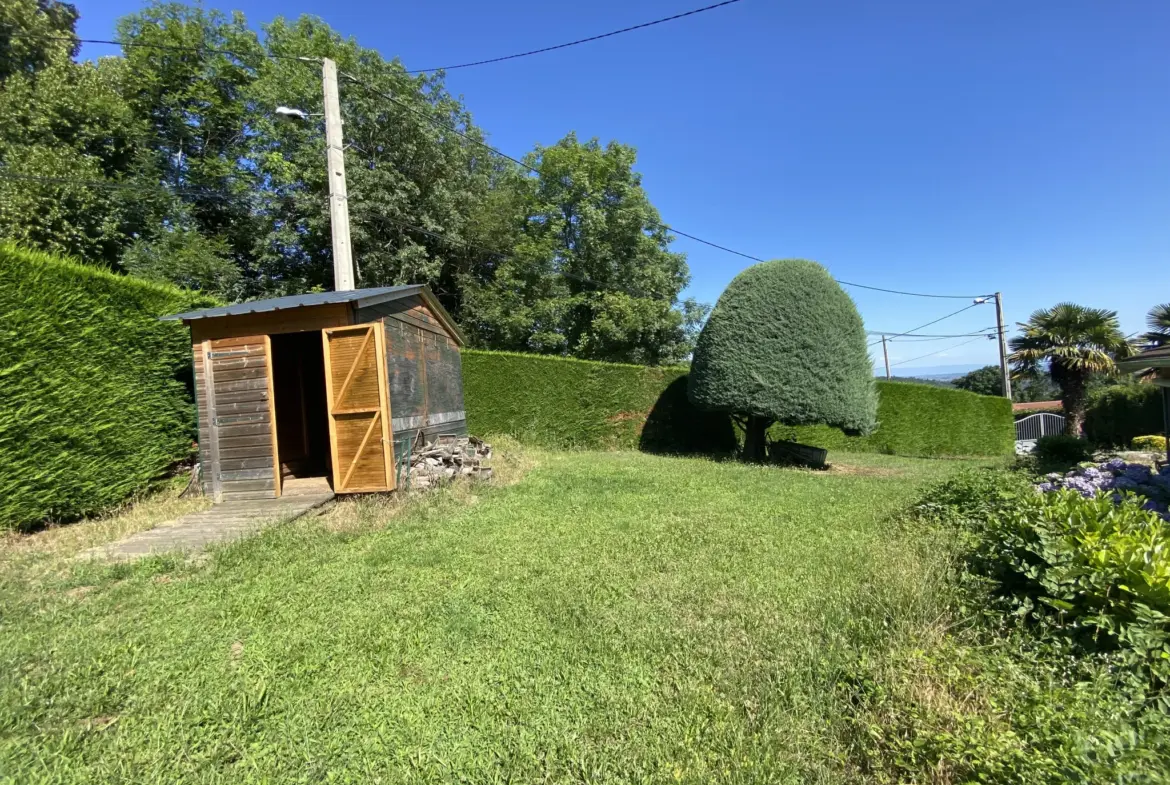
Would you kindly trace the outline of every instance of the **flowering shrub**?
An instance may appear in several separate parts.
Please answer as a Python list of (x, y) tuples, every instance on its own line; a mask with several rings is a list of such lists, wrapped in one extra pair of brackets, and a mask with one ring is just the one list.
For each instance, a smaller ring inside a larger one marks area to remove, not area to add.
[(1053, 473), (1046, 476), (1044, 481), (1036, 486), (1038, 490), (1047, 493), (1063, 489), (1075, 491), (1083, 497), (1089, 498), (1107, 492), (1115, 502), (1120, 501), (1124, 493), (1131, 493), (1141, 497), (1144, 509), (1158, 513), (1166, 520), (1170, 520), (1170, 466), (1164, 467), (1158, 473), (1145, 464), (1128, 463), (1121, 459), (1116, 458), (1100, 464), (1080, 467), (1065, 474)]

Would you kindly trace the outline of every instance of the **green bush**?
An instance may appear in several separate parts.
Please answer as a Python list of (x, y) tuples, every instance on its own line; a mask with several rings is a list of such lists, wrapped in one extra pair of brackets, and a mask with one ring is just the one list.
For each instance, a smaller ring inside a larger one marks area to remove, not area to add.
[[(533, 444), (545, 446), (626, 449), (641, 447), (655, 452), (722, 453), (732, 449), (725, 421), (701, 412), (680, 397), (677, 379), (685, 379), (686, 368), (651, 368), (521, 354), (467, 350), (463, 352), (464, 395), (470, 430), (479, 434), (506, 433)], [(1010, 405), (1005, 399), (922, 385), (879, 381), (879, 428), (868, 437), (850, 436), (829, 426), (772, 427), (772, 438), (790, 440), (834, 450), (925, 456), (1011, 455), (1015, 444)]]
[(927, 457), (945, 456), (1007, 455), (1013, 453), (1015, 436), (1010, 402), (1003, 398), (916, 384), (885, 381), (877, 381), (878, 400), (878, 428), (868, 436), (850, 436), (837, 429), (821, 426), (796, 427), (776, 425), (769, 430), (770, 438), (797, 442), (839, 451), (868, 452)]
[(1147, 384), (1127, 384), (1107, 387), (1091, 393), (1085, 419), (1084, 430), (1086, 437), (1093, 442), (1106, 447), (1124, 448), (1136, 437), (1147, 434), (1160, 432), (1163, 428), (1162, 395), (1161, 388)]
[(1040, 437), (1036, 442), (1033, 454), (1040, 464), (1048, 466), (1071, 466), (1084, 461), (1089, 460), (1093, 457), (1093, 446), (1086, 440), (1067, 434), (1061, 434)]
[(933, 532), (932, 522), (942, 522), (942, 542), (956, 544), (968, 568), (959, 574), (950, 617), (918, 630), (873, 661), (862, 660), (850, 678), (849, 705), (857, 711), (851, 721), (866, 781), (883, 783), (933, 781), (1002, 783), (1163, 782), (1170, 765), (1170, 724), (1166, 688), (1170, 667), (1170, 534), (1165, 523), (1131, 497), (1117, 504), (1108, 494), (1086, 499), (1071, 491), (1039, 494), (1020, 472), (980, 469), (964, 471), (925, 493), (912, 520), (915, 531)]
[(0, 457), (0, 529), (29, 528), (47, 521), (63, 521), (102, 511), (149, 486), (177, 462), (191, 455), (195, 413), (188, 386), (191, 373), (190, 343), (184, 326), (156, 321), (160, 315), (212, 303), (170, 286), (147, 283), (6, 244), (0, 246)]
[(649, 414), (669, 384), (686, 375), (686, 368), (648, 367), (513, 353), (467, 350), (462, 355), (465, 406), (470, 430), (475, 433), (506, 433), (533, 444), (551, 447), (583, 447), (609, 449), (636, 449)]
[(1167, 449), (1167, 441), (1165, 436), (1161, 435), (1146, 435), (1137, 437), (1132, 440), (1131, 446), (1133, 450), (1165, 453)]
[(864, 327), (854, 303), (821, 265), (803, 260), (779, 260), (753, 265), (736, 276), (720, 297), (700, 335), (694, 353), (689, 392), (691, 400), (702, 409), (760, 417), (788, 425), (823, 424), (868, 434), (874, 428), (877, 404), (872, 366), (867, 350)]

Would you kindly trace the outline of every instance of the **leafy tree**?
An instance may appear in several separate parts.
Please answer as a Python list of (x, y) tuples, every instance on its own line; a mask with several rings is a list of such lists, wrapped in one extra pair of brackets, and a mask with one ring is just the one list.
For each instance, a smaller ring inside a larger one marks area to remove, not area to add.
[(0, 14), (12, 28), (9, 55), (21, 61), (21, 65), (3, 70), (0, 104), (0, 234), (46, 250), (76, 256), (100, 265), (116, 266), (123, 250), (149, 222), (148, 217), (159, 205), (148, 189), (122, 189), (134, 176), (142, 147), (143, 128), (120, 95), (123, 71), (118, 60), (107, 59), (96, 65), (71, 61), (75, 43), (24, 37), (28, 35), (64, 36), (71, 39), (75, 12), (58, 5), (6, 1)]
[(1142, 336), (1142, 340), (1154, 347), (1160, 347), (1170, 345), (1170, 303), (1154, 306), (1150, 311), (1147, 318), (1147, 324), (1150, 330)]
[(1060, 391), (1048, 375), (1039, 370), (1029, 373), (1012, 373), (1013, 402), (1031, 402), (1052, 401), (1059, 398)]
[(954, 387), (983, 395), (1003, 396), (1003, 388), (1001, 371), (998, 366), (988, 365), (968, 373), (952, 381)]
[(755, 265), (740, 273), (722, 294), (699, 337), (690, 374), (689, 397), (700, 408), (731, 413), (745, 419), (744, 457), (751, 461), (764, 458), (767, 428), (775, 421), (788, 425), (823, 424), (865, 434), (876, 426), (877, 395), (863, 324), (853, 301), (818, 263), (802, 260), (778, 260)]
[(1121, 332), (1115, 311), (1089, 308), (1071, 303), (1061, 303), (1051, 308), (1035, 311), (1027, 323), (1020, 324), (1023, 334), (1011, 339), (1011, 362), (1018, 373), (1036, 373), (1046, 367), (1048, 374), (1060, 390), (1060, 396), (1071, 434), (1079, 435), (1084, 421), (1089, 383), (1095, 374), (1116, 374), (1115, 359), (1128, 356), (1133, 350)]
[[(684, 256), (669, 251), (670, 240), (634, 171), (634, 150), (618, 144), (578, 143), (574, 136), (529, 155), (535, 176), (484, 149), (484, 135), (461, 102), (445, 91), (442, 74), (415, 76), (314, 18), (276, 19), (256, 33), (242, 16), (177, 3), (153, 2), (118, 22), (118, 39), (155, 47), (126, 47), (124, 56), (103, 58), (97, 65), (76, 62), (70, 7), (44, 0), (0, 0), (0, 42), (8, 44), (11, 64), (0, 95), (0, 232), (37, 247), (238, 299), (303, 292), (332, 286), (332, 253), (318, 58), (331, 57), (340, 67), (352, 240), (358, 286), (428, 283), (479, 345), (642, 363), (676, 362), (687, 356), (706, 308), (678, 296), (689, 280)], [(11, 32), (35, 33), (53, 28), (68, 40), (36, 48)], [(276, 121), (279, 104), (304, 109), (312, 120), (299, 125)]]
[(45, 68), (51, 63), (65, 61), (76, 55), (79, 45), (74, 34), (78, 13), (74, 5), (53, 0), (0, 0), (0, 82), (15, 74), (30, 75)]
[(504, 193), (495, 206), (511, 219), (502, 220), (496, 241), (514, 249), (510, 255), (496, 257), (491, 265), (478, 270), (483, 279), (470, 275), (465, 323), (478, 342), (493, 347), (611, 361), (656, 364), (681, 360), (688, 354), (706, 309), (692, 300), (679, 300), (679, 294), (690, 280), (685, 255), (668, 250), (672, 239), (641, 185), (641, 176), (635, 172), (636, 150), (613, 141), (604, 147), (595, 139), (582, 143), (571, 133), (552, 147), (539, 147), (525, 159), (536, 175), (513, 172), (500, 182)]
[(239, 267), (231, 260), (226, 243), (220, 239), (208, 239), (196, 230), (188, 227), (168, 227), (152, 240), (140, 238), (128, 250), (123, 259), (124, 266), (127, 272), (143, 278), (176, 283), (185, 288), (207, 292), (223, 300), (232, 301), (240, 297), (242, 278)]

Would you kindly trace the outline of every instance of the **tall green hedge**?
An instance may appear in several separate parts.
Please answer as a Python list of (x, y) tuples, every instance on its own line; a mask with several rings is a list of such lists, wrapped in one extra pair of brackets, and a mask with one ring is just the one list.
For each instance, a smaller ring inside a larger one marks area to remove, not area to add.
[(952, 390), (926, 385), (878, 380), (878, 428), (868, 436), (848, 436), (836, 429), (820, 426), (789, 428), (774, 425), (770, 435), (774, 438), (785, 439), (841, 451), (872, 452), (912, 456), (981, 456), (1010, 454), (1014, 452), (1015, 432), (1011, 404), (1006, 398), (982, 395), (960, 390)]
[(140, 281), (7, 244), (0, 244), (0, 529), (28, 528), (43, 522), (65, 520), (102, 511), (146, 487), (191, 452), (195, 415), (189, 389), (191, 366), (189, 339), (183, 325), (157, 322), (157, 316), (207, 304), (211, 301), (175, 288)]
[(1091, 393), (1084, 425), (1085, 434), (1089, 440), (1103, 446), (1128, 448), (1133, 438), (1144, 435), (1154, 435), (1163, 433), (1164, 427), (1160, 387), (1150, 384), (1129, 384), (1106, 387)]
[[(724, 452), (732, 447), (730, 425), (723, 417), (698, 411), (684, 399), (686, 368), (651, 368), (529, 355), (465, 350), (463, 356), (465, 404), (472, 433), (508, 433), (531, 443), (554, 447), (637, 448), (666, 452)], [(835, 450), (877, 452), (923, 456), (1011, 454), (1015, 442), (1010, 402), (1005, 399), (922, 385), (879, 381), (878, 429), (866, 437), (851, 437), (836, 429), (823, 426), (773, 427), (773, 438), (789, 438)]]

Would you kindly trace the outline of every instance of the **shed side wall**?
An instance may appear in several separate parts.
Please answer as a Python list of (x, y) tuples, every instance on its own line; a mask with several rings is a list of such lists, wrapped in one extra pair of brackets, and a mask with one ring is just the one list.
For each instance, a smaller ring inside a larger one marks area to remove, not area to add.
[(427, 440), (441, 434), (465, 435), (467, 431), (463, 399), (461, 359), (457, 343), (430, 311), (422, 298), (415, 296), (359, 309), (355, 313), (355, 322), (381, 319), (385, 327), (387, 375), (392, 415), (392, 436), (396, 458), (400, 462), (407, 456), (420, 431)]

